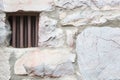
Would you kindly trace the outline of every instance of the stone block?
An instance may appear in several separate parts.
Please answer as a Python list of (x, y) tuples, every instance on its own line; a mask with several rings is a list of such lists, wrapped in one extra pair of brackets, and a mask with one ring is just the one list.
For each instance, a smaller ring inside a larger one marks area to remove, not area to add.
[(37, 76), (42, 77), (46, 76), (51, 77), (60, 77), (66, 75), (70, 75), (74, 74), (74, 68), (73, 63), (75, 60), (75, 54), (71, 53), (69, 49), (47, 49), (43, 50), (36, 50), (32, 52), (28, 53), (25, 54), (18, 59), (15, 63), (14, 69), (15, 73), (15, 74), (20, 75), (25, 75), (27, 74), (31, 76)]
[(44, 15), (41, 15), (40, 20), (40, 24), (39, 22), (40, 26), (39, 30), (40, 28), (39, 33), (39, 46), (42, 47), (62, 47), (64, 44), (64, 39), (65, 37), (62, 29), (61, 28), (57, 28), (57, 20), (50, 18)]
[(82, 33), (78, 35), (76, 43), (77, 58), (78, 56), (77, 60), (79, 67), (79, 72), (80, 72), (83, 79), (81, 80), (113, 80), (120, 79), (120, 71), (119, 73), (120, 67), (120, 35), (120, 28), (103, 27), (92, 27), (85, 29)]

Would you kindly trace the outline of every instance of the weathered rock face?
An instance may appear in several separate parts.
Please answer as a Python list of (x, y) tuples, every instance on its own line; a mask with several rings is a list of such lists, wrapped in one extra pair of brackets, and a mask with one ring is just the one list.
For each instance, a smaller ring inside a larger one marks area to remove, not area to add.
[[(119, 15), (120, 12), (118, 10), (110, 11), (104, 11), (100, 12), (102, 11), (97, 11), (89, 9), (82, 9), (79, 11), (77, 11), (66, 16), (65, 18), (61, 20), (61, 24), (64, 25), (70, 25), (78, 27), (85, 25), (83, 26), (94, 25), (112, 25), (117, 26), (120, 24), (116, 22), (120, 20), (120, 13)], [(89, 14), (91, 15), (88, 15)]]
[(38, 76), (42, 77), (46, 76), (53, 77), (59, 77), (67, 75), (72, 75), (74, 74), (74, 70), (73, 63), (71, 63), (75, 61), (75, 54), (72, 54), (69, 50), (63, 49), (58, 49), (60, 50), (56, 49), (51, 50), (45, 49), (47, 50), (37, 50), (31, 53), (24, 54), (21, 58), (16, 61), (14, 70), (15, 72), (15, 74), (22, 75), (26, 74), (34, 76)]
[(9, 45), (10, 37), (11, 32), (10, 29), (9, 23), (3, 21), (6, 21), (4, 20), (5, 14), (1, 12), (0, 15), (0, 21), (1, 19), (0, 24), (0, 47), (7, 46)]
[(97, 27), (93, 27), (85, 29), (82, 33), (78, 35), (76, 43), (76, 49), (78, 58), (78, 62), (77, 60), (79, 66), (80, 72), (83, 78), (82, 80), (111, 80), (120, 79), (120, 62), (120, 28), (116, 28), (104, 27), (101, 28)]
[(64, 37), (63, 30), (61, 28), (57, 28), (57, 20), (53, 19), (43, 15), (43, 16), (40, 17), (40, 26), (39, 30), (40, 28), (39, 33), (39, 46), (44, 47), (59, 47), (63, 46), (64, 42)]
[(0, 0), (0, 11), (3, 11), (4, 7), (3, 6), (3, 0)]
[(96, 10), (105, 10), (118, 9), (120, 8), (120, 1), (118, 0), (107, 0), (109, 1), (103, 0), (55, 0), (55, 5), (59, 7), (68, 9), (72, 9), (80, 7), (86, 7)]
[(10, 70), (9, 59), (10, 53), (6, 53), (3, 51), (2, 50), (4, 49), (1, 49), (0, 52), (0, 80), (9, 80), (10, 78)]
[(8, 22), (6, 21), (5, 20), (5, 16), (6, 16), (4, 12), (3, 11), (3, 2), (4, 1), (0, 0), (0, 47), (6, 46), (9, 45), (10, 35), (10, 27)]
[[(119, 9), (120, 7), (120, 1), (118, 0), (107, 0), (109, 1), (103, 0), (43, 0), (45, 1), (39, 0), (34, 0), (36, 1), (30, 0), (23, 0), (25, 1), (19, 0), (11, 0), (13, 1), (9, 0), (4, 0), (4, 4), (5, 4), (4, 6), (4, 10), (10, 12), (14, 11), (13, 12), (20, 10), (27, 11), (49, 11), (53, 9), (54, 8), (53, 5), (56, 6), (67, 9), (72, 9), (80, 7), (81, 9), (81, 7), (85, 7), (90, 8), (96, 10), (106, 10)], [(14, 7), (12, 6), (13, 4), (14, 6)], [(27, 6), (28, 5), (30, 6)]]

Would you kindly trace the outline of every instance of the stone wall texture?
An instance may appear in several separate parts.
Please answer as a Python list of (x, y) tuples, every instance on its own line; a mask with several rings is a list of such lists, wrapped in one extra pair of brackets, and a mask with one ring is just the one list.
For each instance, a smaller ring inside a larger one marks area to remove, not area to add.
[(10, 53), (4, 51), (3, 48), (0, 50), (0, 80), (9, 80), (10, 78), (10, 68), (9, 61)]
[[(7, 49), (6, 48), (2, 50), (3, 52), (7, 52), (11, 54), (12, 58), (7, 55), (10, 59), (8, 59), (4, 60), (5, 64), (8, 65), (9, 64), (5, 62), (10, 60), (9, 66), (12, 66), (10, 70), (8, 67), (5, 69), (9, 71), (11, 70), (11, 74), (10, 79), (13, 80), (40, 80), (38, 79), (45, 80), (119, 80), (120, 78), (119, 68), (120, 64), (119, 60), (120, 52), (120, 16), (120, 0), (0, 0), (0, 47), (4, 47), (9, 46), (10, 36), (12, 32), (10, 30), (10, 25), (8, 21), (7, 22), (6, 13), (9, 12), (39, 12), (39, 31), (38, 35), (39, 37), (37, 50), (36, 48), (22, 49), (11, 48)], [(8, 73), (2, 73), (4, 74), (0, 74), (0, 76), (5, 76), (3, 75)], [(7, 78), (3, 80), (10, 80)], [(20, 75), (24, 75), (24, 77), (22, 76)], [(2, 56), (2, 52), (1, 55)]]
[(83, 80), (111, 80), (118, 79), (120, 78), (120, 74), (119, 72), (120, 68), (119, 61), (120, 57), (119, 53), (120, 49), (119, 46), (120, 48), (120, 28), (116, 28), (104, 27), (101, 28), (97, 27), (92, 27), (84, 30), (77, 38), (77, 44), (76, 49), (78, 57), (78, 63), (80, 70), (81, 75), (83, 76)]

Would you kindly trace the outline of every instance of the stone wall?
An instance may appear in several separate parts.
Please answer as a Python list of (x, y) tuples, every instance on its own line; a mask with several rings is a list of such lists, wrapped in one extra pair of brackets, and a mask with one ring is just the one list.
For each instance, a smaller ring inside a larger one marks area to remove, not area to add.
[[(0, 3), (0, 10), (1, 8), (0, 17), (1, 21), (0, 22), (0, 46), (8, 46), (9, 41), (10, 37), (9, 35), (10, 33), (10, 28), (9, 24), (6, 20), (5, 15), (6, 12), (26, 11), (33, 12), (40, 12), (39, 19), (39, 39), (38, 43), (39, 47), (38, 48), (31, 51), (22, 48), (23, 52), (18, 49), (16, 49), (10, 48), (10, 52), (9, 49), (4, 49), (11, 53), (12, 57), (12, 58), (9, 59), (14, 62), (13, 63), (9, 65), (14, 66), (11, 71), (12, 77), (11, 75), (11, 80), (16, 80), (18, 77), (18, 80), (27, 80), (24, 78), (30, 79), (32, 79), (27, 77), (30, 76), (34, 76), (36, 80), (42, 77), (46, 78), (47, 76), (49, 79), (62, 80), (109, 80), (120, 79), (119, 76), (119, 62), (117, 62), (119, 59), (119, 42), (120, 37), (119, 33), (120, 21), (120, 0), (64, 0), (11, 0), (1, 0)], [(17, 76), (20, 75), (27, 75), (27, 76), (23, 78)], [(115, 71), (114, 68), (118, 68)], [(109, 58), (112, 59), (110, 62)], [(112, 60), (115, 60), (114, 63)], [(65, 66), (64, 68), (62, 67)], [(38, 78), (35, 77), (37, 76)]]

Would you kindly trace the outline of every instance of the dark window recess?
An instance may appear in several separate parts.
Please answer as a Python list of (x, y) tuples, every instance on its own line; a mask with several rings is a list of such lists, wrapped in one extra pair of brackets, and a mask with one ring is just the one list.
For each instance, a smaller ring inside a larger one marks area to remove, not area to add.
[(11, 14), (13, 13), (6, 15), (8, 16), (8, 20), (11, 26), (12, 34), (11, 38), (10, 45), (16, 48), (22, 48), (33, 47), (37, 47), (38, 45), (38, 16), (35, 14), (29, 15), (31, 14), (27, 15), (29, 14), (21, 14), (23, 15), (19, 14)]

